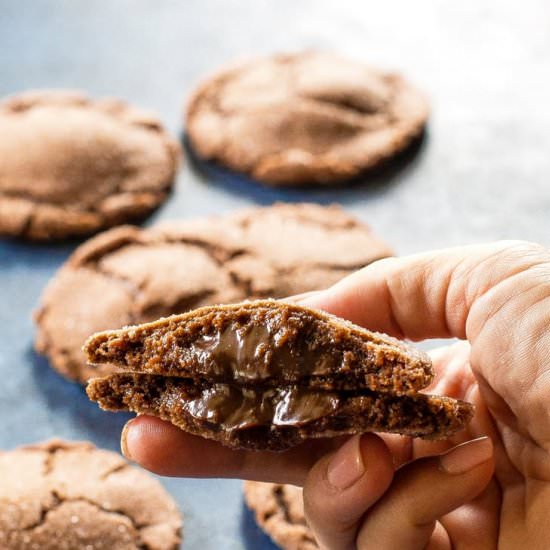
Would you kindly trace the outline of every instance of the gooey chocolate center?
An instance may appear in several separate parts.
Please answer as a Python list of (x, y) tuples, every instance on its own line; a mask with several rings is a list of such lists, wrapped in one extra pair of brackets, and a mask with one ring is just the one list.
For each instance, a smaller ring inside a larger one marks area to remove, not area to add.
[(243, 388), (228, 384), (216, 384), (201, 390), (199, 395), (192, 399), (186, 399), (182, 404), (183, 409), (194, 418), (218, 424), (225, 429), (241, 429), (270, 424), (278, 426), (295, 426), (309, 422), (330, 414), (338, 408), (340, 399), (336, 393), (310, 390), (306, 388), (297, 387), (273, 388), (262, 390)]
[(288, 379), (297, 379), (307, 375), (324, 375), (333, 372), (337, 358), (329, 354), (326, 349), (319, 349), (305, 339), (289, 343), (286, 334), (267, 325), (253, 325), (237, 328), (230, 326), (223, 330), (210, 335), (204, 335), (193, 342), (188, 348), (188, 352), (198, 359), (205, 372), (219, 376), (253, 380), (263, 379), (283, 375)]

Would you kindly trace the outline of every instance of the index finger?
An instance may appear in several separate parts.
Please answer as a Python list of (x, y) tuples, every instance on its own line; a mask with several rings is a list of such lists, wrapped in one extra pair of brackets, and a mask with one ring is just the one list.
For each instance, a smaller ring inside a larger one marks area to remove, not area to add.
[[(509, 278), (541, 262), (540, 253), (543, 247), (519, 241), (501, 241), (496, 243), (447, 249), (400, 258), (391, 258), (380, 260), (343, 279), (327, 290), (304, 297), (298, 303), (315, 308), (322, 309), (370, 329), (413, 340), (455, 337), (465, 339), (470, 328), (476, 329), (484, 323), (479, 318), (472, 324), (470, 315), (477, 300), (490, 290)], [(491, 314), (491, 303), (481, 314), (486, 316)]]
[(125, 457), (160, 475), (196, 478), (233, 478), (291, 484), (301, 486), (314, 463), (322, 456), (339, 446), (346, 437), (310, 441), (281, 453), (237, 450), (226, 447), (217, 442), (187, 433), (168, 422), (152, 416), (140, 415), (126, 424), (121, 437), (121, 449)]

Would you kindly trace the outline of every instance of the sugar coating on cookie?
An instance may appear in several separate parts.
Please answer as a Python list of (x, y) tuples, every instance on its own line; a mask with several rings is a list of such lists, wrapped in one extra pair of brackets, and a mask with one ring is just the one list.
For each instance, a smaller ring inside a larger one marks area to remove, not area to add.
[(205, 305), (238, 301), (246, 298), (281, 297), (327, 287), (351, 272), (392, 253), (389, 247), (376, 236), (368, 226), (336, 206), (278, 204), (270, 207), (245, 209), (230, 215), (167, 223), (148, 229), (129, 227), (116, 228), (99, 235), (79, 247), (57, 273), (43, 294), (36, 318), (37, 329), (35, 348), (48, 357), (52, 366), (68, 378), (85, 382), (88, 378), (109, 372), (108, 368), (95, 369), (88, 367), (81, 349), (87, 337), (94, 332), (152, 320)]
[(22, 93), (8, 98), (0, 103), (0, 234), (36, 240), (52, 240), (86, 236), (108, 227), (142, 219), (165, 200), (172, 186), (180, 155), (180, 147), (167, 133), (154, 115), (116, 99), (92, 100), (79, 91), (45, 90)]
[(243, 487), (245, 502), (254, 515), (256, 522), (265, 533), (283, 550), (318, 550), (318, 546), (314, 536), (305, 519), (302, 489), (296, 486), (271, 483), (266, 483), (251, 481), (246, 481)]
[(182, 519), (175, 503), (158, 481), (144, 471), (130, 465), (117, 453), (96, 448), (91, 443), (54, 440), (43, 443), (0, 452), (0, 546), (4, 550), (60, 550), (65, 549), (116, 550), (177, 550), (181, 541)]
[(423, 132), (428, 116), (428, 106), (424, 95), (398, 74), (386, 72), (328, 52), (307, 51), (299, 53), (272, 56), (238, 64), (217, 73), (200, 85), (189, 101), (186, 117), (186, 129), (191, 145), (198, 155), (237, 171), (243, 172), (264, 183), (279, 186), (316, 183), (327, 184), (347, 181), (380, 165), (408, 147)]

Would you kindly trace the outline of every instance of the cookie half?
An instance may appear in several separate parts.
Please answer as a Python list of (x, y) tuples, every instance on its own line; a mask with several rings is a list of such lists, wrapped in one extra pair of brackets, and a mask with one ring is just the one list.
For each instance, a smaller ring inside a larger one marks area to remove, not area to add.
[(470, 404), (450, 398), (416, 393), (433, 381), (432, 363), (427, 355), (388, 336), (371, 332), (328, 314), (298, 305), (272, 300), (264, 300), (223, 306), (210, 306), (147, 324), (96, 334), (87, 341), (85, 348), (90, 362), (111, 365), (123, 372), (90, 380), (87, 389), (88, 396), (106, 410), (125, 410), (157, 416), (193, 434), (218, 441), (228, 447), (267, 451), (282, 451), (310, 439), (376, 431), (435, 439), (449, 436), (463, 428), (474, 412)]
[(208, 306), (146, 324), (94, 334), (83, 347), (91, 364), (108, 364), (125, 373), (136, 373), (205, 381), (214, 384), (233, 384), (254, 389), (290, 387), (309, 390), (344, 391), (369, 390), (402, 394), (423, 389), (433, 380), (434, 372), (428, 355), (390, 336), (370, 331), (327, 313), (291, 303), (273, 300), (259, 300), (226, 305)]
[(256, 522), (267, 535), (283, 550), (319, 550), (312, 531), (308, 526), (305, 518), (303, 500), (303, 493), (301, 488), (289, 485), (246, 481), (243, 486), (245, 502), (254, 515)]
[(35, 550), (82, 549), (86, 548), (128, 550), (177, 550), (181, 541), (182, 518), (173, 500), (158, 482), (142, 470), (131, 466), (117, 453), (95, 448), (91, 443), (82, 442), (76, 443), (57, 440), (0, 452), (0, 548), (7, 550)]
[(281, 205), (248, 209), (230, 215), (169, 223), (149, 229), (130, 227), (117, 228), (97, 236), (78, 248), (56, 275), (44, 292), (36, 318), (37, 329), (35, 348), (48, 357), (52, 366), (68, 378), (84, 382), (91, 377), (111, 372), (107, 366), (96, 370), (88, 366), (81, 349), (87, 337), (94, 332), (145, 322), (208, 304), (234, 302), (247, 298), (282, 297), (329, 286), (346, 275), (380, 258), (391, 255), (391, 250), (366, 226), (337, 206), (321, 206), (309, 204)]
[(149, 214), (165, 200), (172, 186), (180, 155), (179, 145), (169, 136), (155, 116), (115, 99), (93, 100), (80, 92), (43, 90), (18, 94), (0, 102), (0, 235), (13, 236), (37, 240), (51, 240), (85, 236), (115, 225), (140, 220)]
[(346, 181), (375, 168), (405, 149), (423, 132), (428, 116), (428, 106), (425, 96), (400, 75), (377, 69), (328, 52), (307, 51), (288, 55), (275, 55), (232, 66), (214, 75), (199, 86), (188, 104), (186, 119), (187, 134), (191, 145), (198, 155), (270, 185), (281, 186), (309, 184), (329, 184)]
[(429, 439), (445, 438), (462, 429), (472, 416), (472, 407), (467, 403), (449, 398), (422, 394), (400, 395), (363, 390), (358, 392), (312, 390), (294, 386), (277, 389), (270, 388), (244, 389), (233, 384), (210, 384), (195, 380), (172, 377), (132, 374), (112, 374), (106, 377), (90, 379), (87, 389), (88, 396), (99, 404), (102, 409), (112, 411), (130, 411), (159, 417), (192, 434), (217, 441), (231, 448), (280, 452), (311, 439), (323, 438), (367, 432), (385, 432)]

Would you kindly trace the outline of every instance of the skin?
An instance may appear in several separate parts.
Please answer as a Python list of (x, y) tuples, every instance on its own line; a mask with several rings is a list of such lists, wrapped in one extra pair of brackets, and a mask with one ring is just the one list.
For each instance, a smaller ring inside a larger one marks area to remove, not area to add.
[(465, 430), (446, 441), (433, 442), (381, 434), (372, 434), (307, 443), (281, 454), (232, 451), (214, 442), (192, 436), (156, 418), (142, 416), (130, 422), (124, 430), (122, 447), (126, 455), (146, 468), (164, 475), (191, 477), (233, 477), (303, 485), (306, 515), (321, 547), (328, 550), (443, 549), (542, 549), (550, 546), (550, 408), (550, 251), (532, 243), (501, 242), (485, 245), (442, 250), (408, 257), (382, 260), (346, 278), (327, 290), (293, 298), (302, 304), (326, 310), (368, 328), (411, 340), (454, 337), (463, 341), (433, 353), (437, 376), (429, 391), (468, 400), (476, 405), (476, 416)]

